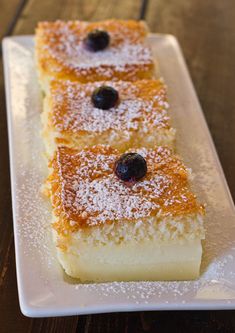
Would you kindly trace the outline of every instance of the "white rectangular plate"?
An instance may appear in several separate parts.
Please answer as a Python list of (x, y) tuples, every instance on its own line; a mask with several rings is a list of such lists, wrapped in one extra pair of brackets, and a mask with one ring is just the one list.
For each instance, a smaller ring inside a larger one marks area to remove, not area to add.
[(6, 38), (3, 43), (10, 149), (11, 171), (17, 274), (20, 305), (22, 311), (26, 316), (40, 317), (123, 311), (203, 309), (235, 309), (235, 215), (234, 206), (206, 124), (177, 41), (172, 35), (152, 35), (149, 39), (154, 55), (159, 62), (160, 72), (168, 86), (173, 123), (177, 130), (177, 150), (183, 157), (186, 163), (193, 168), (195, 174), (194, 187), (201, 201), (207, 203), (206, 238), (200, 279), (196, 281), (174, 282), (143, 282), (88, 284), (79, 284), (67, 278), (58, 264), (50, 234), (50, 206), (40, 194), (40, 187), (46, 175), (47, 170), (42, 156), (44, 148), (40, 135), (40, 114), (42, 107), (42, 100), (36, 74), (34, 59), (34, 42), (32, 36), (22, 36)]

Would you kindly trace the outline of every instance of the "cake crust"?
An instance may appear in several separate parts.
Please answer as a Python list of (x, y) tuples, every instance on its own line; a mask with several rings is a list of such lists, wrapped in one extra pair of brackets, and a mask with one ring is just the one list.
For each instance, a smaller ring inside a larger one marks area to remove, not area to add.
[(59, 219), (53, 226), (60, 233), (73, 232), (82, 229), (125, 220), (130, 223), (156, 216), (161, 219), (168, 217), (173, 219), (204, 214), (204, 207), (198, 203), (196, 196), (190, 191), (188, 180), (188, 170), (177, 156), (173, 155), (170, 149), (161, 147), (154, 149), (139, 149), (135, 150), (147, 160), (148, 171), (144, 179), (134, 184), (128, 184), (118, 179), (113, 171), (114, 165), (120, 154), (117, 150), (107, 146), (99, 145), (79, 151), (65, 147), (59, 147), (51, 166), (53, 171), (48, 180), (51, 187), (51, 196), (55, 214)]
[[(148, 31), (144, 22), (141, 21), (107, 20), (106, 21), (96, 22), (68, 21), (40, 22), (36, 30), (36, 53), (39, 73), (41, 81), (53, 76), (59, 78), (74, 80), (85, 82), (113, 79), (133, 80), (152, 77), (154, 64), (152, 58), (149, 48), (143, 44)], [(107, 49), (100, 52), (90, 52), (84, 48), (83, 41), (89, 32), (96, 29), (103, 29), (109, 33), (111, 42)]]
[[(137, 147), (141, 146), (150, 147), (157, 145), (161, 145), (174, 146), (175, 131), (171, 126), (168, 113), (169, 107), (165, 83), (161, 80), (141, 80), (133, 82), (121, 81), (114, 82), (110, 81), (105, 81), (82, 84), (75, 82), (59, 80), (53, 80), (50, 85), (50, 95), (46, 97), (44, 108), (44, 112), (46, 116), (44, 123), (44, 136), (46, 145), (53, 147), (59, 145), (67, 145), (71, 147), (83, 148), (87, 145), (91, 146), (99, 144), (108, 144), (122, 151), (131, 147)], [(119, 92), (119, 101), (116, 106), (108, 110), (99, 109), (94, 107), (91, 98), (93, 91), (98, 87), (103, 85), (112, 87)]]
[[(141, 123), (144, 128), (145, 133), (152, 126), (159, 129), (161, 128), (170, 129), (168, 112), (169, 105), (167, 99), (166, 87), (162, 80), (143, 80), (132, 82), (119, 81), (115, 82), (109, 81), (81, 84), (75, 82), (55, 80), (51, 82), (50, 96), (51, 116), (49, 120), (54, 128), (61, 132), (81, 135), (85, 132), (94, 132), (99, 133), (110, 130), (129, 131), (137, 130)], [(114, 88), (119, 93), (119, 104), (109, 110), (104, 110), (95, 108), (91, 100), (91, 96), (95, 89), (102, 86), (109, 86)]]

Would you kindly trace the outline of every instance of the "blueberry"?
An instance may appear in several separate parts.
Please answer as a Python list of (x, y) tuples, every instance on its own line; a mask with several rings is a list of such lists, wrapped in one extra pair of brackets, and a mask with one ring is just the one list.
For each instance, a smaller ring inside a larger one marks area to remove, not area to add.
[(145, 160), (142, 156), (137, 153), (125, 153), (116, 161), (114, 170), (117, 177), (124, 181), (136, 181), (142, 178), (146, 175), (147, 171), (147, 165)]
[(113, 88), (108, 86), (102, 86), (94, 90), (91, 98), (93, 103), (95, 107), (100, 109), (107, 110), (115, 106), (119, 98), (118, 92)]
[(94, 30), (89, 33), (88, 34), (84, 41), (86, 48), (90, 51), (96, 52), (104, 49), (108, 46), (110, 41), (110, 37), (108, 33), (106, 31), (98, 30)]

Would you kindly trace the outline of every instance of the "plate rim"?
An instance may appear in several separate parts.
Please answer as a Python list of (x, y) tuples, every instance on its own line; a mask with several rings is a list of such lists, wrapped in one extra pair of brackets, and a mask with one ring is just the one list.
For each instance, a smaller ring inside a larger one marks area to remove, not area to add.
[[(25, 297), (22, 281), (22, 276), (20, 272), (19, 245), (19, 237), (17, 234), (16, 209), (16, 199), (15, 194), (16, 190), (15, 185), (15, 173), (13, 167), (14, 163), (13, 140), (13, 126), (11, 102), (9, 63), (7, 59), (7, 55), (8, 51), (7, 47), (8, 41), (18, 40), (28, 38), (34, 39), (34, 35), (21, 35), (17, 36), (4, 37), (2, 41), (3, 57), (4, 81), (5, 85), (6, 105), (9, 149), (11, 186), (12, 198), (13, 221), (15, 249), (16, 265), (17, 280), (19, 300), (21, 310), (24, 315), (30, 317), (66, 316), (72, 315), (89, 314), (101, 313), (142, 311), (171, 310), (206, 310), (235, 309), (235, 299), (228, 303), (224, 300), (204, 300), (203, 303), (198, 304), (192, 299), (190, 303), (184, 303), (174, 302), (157, 304), (137, 304), (133, 303), (128, 305), (122, 304), (116, 304), (110, 307), (102, 305), (84, 307), (83, 310), (79, 304), (75, 309), (75, 307), (64, 309), (56, 309), (56, 306), (44, 309), (32, 306), (29, 301)], [(231, 209), (235, 212), (233, 200), (229, 188), (225, 175), (216, 150), (213, 140), (195, 89), (179, 43), (177, 39), (174, 35), (168, 34), (151, 33), (149, 38), (164, 37), (172, 39), (179, 52), (182, 65), (182, 69), (192, 92), (193, 93), (198, 104), (198, 116), (200, 116), (202, 125), (215, 160), (215, 163), (226, 191)]]

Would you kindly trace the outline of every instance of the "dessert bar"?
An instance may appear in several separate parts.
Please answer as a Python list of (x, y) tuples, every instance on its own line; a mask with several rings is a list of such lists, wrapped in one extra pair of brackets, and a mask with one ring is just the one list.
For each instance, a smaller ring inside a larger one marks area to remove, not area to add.
[(131, 147), (154, 147), (155, 145), (174, 146), (175, 131), (171, 126), (168, 111), (169, 106), (166, 92), (166, 88), (162, 80), (141, 80), (132, 82), (122, 81), (117, 81), (95, 82), (83, 84), (64, 80), (52, 80), (50, 84), (50, 89), (44, 103), (44, 111), (42, 115), (43, 127), (43, 135), (48, 156), (52, 155), (57, 146), (64, 145), (74, 148), (82, 149), (86, 146), (91, 146), (99, 144), (107, 144), (121, 151), (123, 151)]
[(132, 149), (122, 154), (109, 146), (100, 145), (78, 151), (67, 147), (59, 147), (50, 166), (51, 173), (47, 182), (47, 190), (53, 206), (53, 222), (54, 238), (58, 252), (58, 257), (67, 274), (83, 281), (121, 281), (144, 280), (186, 280), (198, 278), (202, 251), (201, 242), (205, 235), (203, 225), (204, 209), (190, 189), (189, 182), (190, 172), (178, 157), (174, 155), (169, 148), (158, 147), (154, 149)]
[(132, 81), (137, 79), (152, 78), (154, 66), (150, 50), (145, 44), (145, 40), (148, 32), (146, 25), (143, 21), (106, 20), (108, 21), (94, 22), (71, 21), (65, 22), (61, 21), (51, 22), (40, 22), (36, 30), (36, 56), (40, 82), (43, 89), (47, 91), (48, 87), (48, 83), (52, 77), (57, 78), (68, 79), (83, 82), (89, 82), (103, 80), (128, 80)]

